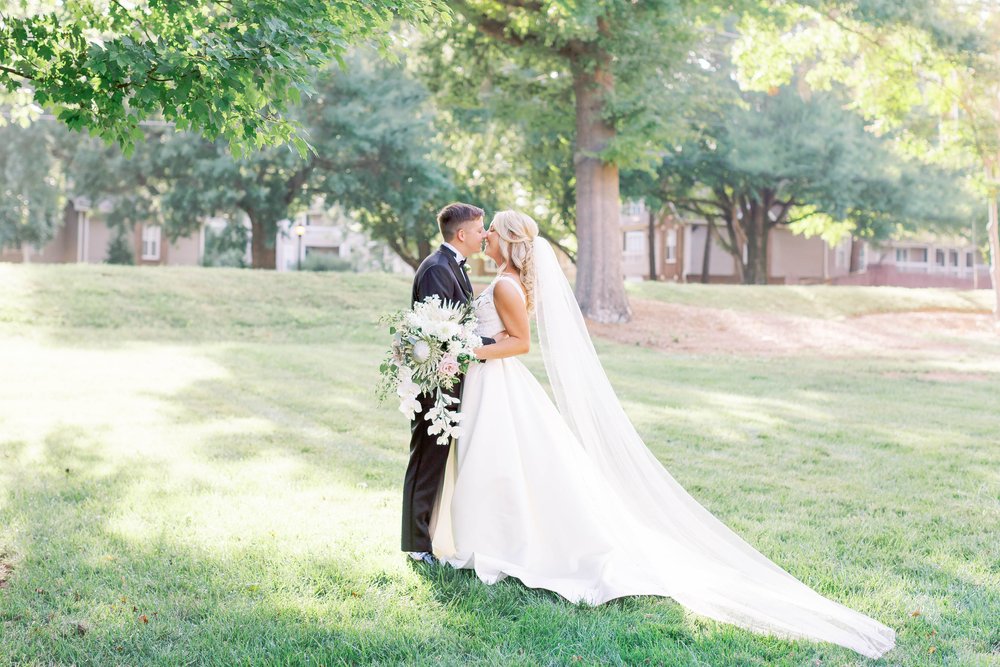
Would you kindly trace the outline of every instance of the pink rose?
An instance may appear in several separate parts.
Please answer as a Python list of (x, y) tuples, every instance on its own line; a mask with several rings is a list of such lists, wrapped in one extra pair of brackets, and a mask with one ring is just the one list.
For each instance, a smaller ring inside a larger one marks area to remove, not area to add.
[(444, 355), (439, 362), (437, 370), (442, 375), (450, 377), (458, 374), (460, 369), (459, 363), (455, 357), (451, 355)]

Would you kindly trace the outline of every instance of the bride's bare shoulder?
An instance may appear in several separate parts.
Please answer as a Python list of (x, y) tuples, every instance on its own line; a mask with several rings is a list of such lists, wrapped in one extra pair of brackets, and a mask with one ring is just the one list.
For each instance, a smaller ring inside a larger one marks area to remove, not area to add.
[(508, 280), (498, 279), (493, 287), (494, 299), (499, 302), (515, 303), (522, 304), (523, 302), (524, 287), (516, 275), (503, 274), (511, 279)]
[(508, 280), (504, 280), (503, 279), (496, 281), (501, 284), (507, 282), (513, 281), (523, 292), (524, 286), (519, 274), (506, 272), (501, 274), (501, 278), (504, 278)]

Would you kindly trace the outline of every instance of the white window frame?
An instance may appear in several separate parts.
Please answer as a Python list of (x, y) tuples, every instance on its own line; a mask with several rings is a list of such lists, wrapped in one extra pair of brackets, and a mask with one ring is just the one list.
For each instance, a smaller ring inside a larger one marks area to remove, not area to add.
[(142, 230), (142, 260), (158, 261), (161, 256), (161, 251), (162, 231), (160, 226), (144, 226)]
[(666, 244), (665, 257), (664, 261), (668, 264), (673, 264), (677, 262), (677, 230), (674, 228), (667, 230)]
[(849, 268), (849, 260), (850, 248), (851, 242), (849, 238), (837, 244), (835, 251), (835, 267), (839, 269)]
[(624, 248), (624, 252), (633, 254), (646, 252), (646, 233), (642, 231), (625, 231)]
[(625, 216), (634, 217), (640, 216), (643, 212), (644, 207), (642, 201), (630, 200), (623, 204), (622, 208), (622, 212)]

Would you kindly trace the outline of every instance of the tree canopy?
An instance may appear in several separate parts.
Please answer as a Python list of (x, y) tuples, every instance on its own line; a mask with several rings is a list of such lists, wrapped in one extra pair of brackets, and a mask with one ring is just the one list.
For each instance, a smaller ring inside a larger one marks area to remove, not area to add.
[(0, 90), (29, 90), (37, 104), (52, 111), (72, 129), (87, 129), (130, 150), (142, 136), (140, 121), (159, 117), (212, 139), (223, 138), (239, 149), (292, 141), (304, 155), (307, 146), (282, 112), (308, 92), (313, 70), (333, 60), (341, 60), (350, 44), (365, 39), (387, 44), (394, 19), (423, 22), (441, 8), (437, 0), (369, 0), (365, 2), (316, 2), (312, 0), (160, 0), (137, 3), (97, 0), (77, 0), (73, 2), (41, 2), (0, 9)]
[[(972, 180), (986, 202), (994, 288), (997, 295), (995, 314), (1000, 319), (1000, 222), (997, 217), (997, 200), (1000, 188), (1000, 44), (996, 38), (1000, 26), (1000, 13), (992, 0), (925, 0), (916, 4), (873, 0), (859, 4), (854, 11), (836, 12), (809, 5), (775, 8), (769, 21), (744, 22), (742, 38), (735, 51), (742, 85), (748, 89), (763, 90), (800, 77), (816, 90), (844, 86), (854, 108), (864, 115), (879, 132), (894, 131), (901, 148), (926, 160), (948, 166), (974, 167)], [(974, 237), (978, 235), (974, 223), (969, 225)]]
[(679, 144), (667, 153), (654, 178), (638, 175), (631, 183), (634, 194), (671, 204), (719, 226), (721, 244), (732, 254), (741, 282), (764, 284), (767, 280), (767, 247), (771, 229), (784, 225), (819, 233), (846, 232), (870, 238), (885, 238), (901, 228), (960, 228), (971, 220), (970, 194), (963, 187), (961, 174), (899, 155), (888, 137), (878, 137), (867, 130), (861, 116), (844, 108), (844, 98), (832, 92), (804, 92), (791, 85), (766, 93), (740, 92), (734, 103), (723, 105), (712, 116), (702, 116), (699, 138)]
[[(566, 228), (576, 230), (577, 297), (586, 316), (603, 321), (625, 321), (631, 316), (621, 279), (619, 168), (651, 161), (661, 143), (675, 134), (670, 112), (677, 98), (670, 91), (672, 69), (685, 58), (686, 46), (695, 32), (694, 6), (679, 2), (640, 3), (600, 0), (569, 3), (553, 0), (458, 0), (447, 3), (456, 11), (457, 21), (438, 30), (440, 62), (450, 65), (438, 77), (454, 99), (485, 112), (525, 138), (525, 152), (519, 161), (537, 193), (550, 192), (548, 205), (540, 208), (563, 215)], [(553, 187), (553, 176), (563, 178), (561, 187)], [(511, 192), (508, 201), (520, 193)]]
[(168, 235), (175, 238), (197, 229), (206, 217), (221, 215), (238, 224), (245, 214), (252, 226), (253, 267), (274, 268), (274, 241), (279, 222), (310, 206), (320, 196), (330, 205), (339, 203), (351, 211), (374, 237), (387, 243), (406, 261), (415, 266), (430, 250), (430, 244), (438, 234), (433, 212), (454, 193), (450, 171), (440, 162), (440, 146), (426, 89), (406, 72), (405, 64), (389, 64), (368, 50), (356, 50), (345, 56), (347, 68), (329, 66), (315, 73), (310, 85), (314, 93), (288, 111), (314, 149), (303, 156), (285, 146), (267, 147), (236, 158), (224, 142), (160, 127), (146, 129), (146, 140), (127, 158), (114, 146), (84, 145), (77, 159), (77, 188), (92, 199), (106, 199), (112, 206), (108, 219), (121, 226), (161, 218)]
[(0, 153), (0, 246), (42, 245), (52, 237), (61, 221), (62, 206), (66, 195), (65, 165), (56, 158), (58, 137), (51, 134), (43, 127), (27, 123), (21, 124), (15, 123), (0, 127), (0, 143), (5, 147)]

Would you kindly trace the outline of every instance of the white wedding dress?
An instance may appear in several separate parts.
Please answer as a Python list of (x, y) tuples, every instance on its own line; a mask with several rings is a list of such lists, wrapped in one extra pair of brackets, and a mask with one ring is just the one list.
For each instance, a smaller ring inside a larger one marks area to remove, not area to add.
[[(511, 575), (530, 587), (552, 590), (568, 600), (596, 605), (625, 595), (667, 595), (696, 613), (766, 634), (833, 642), (875, 659), (894, 646), (894, 631), (878, 622), (817, 594), (766, 558), (722, 524), (683, 490), (646, 448), (622, 410), (600, 366), (574, 298), (547, 243), (538, 238), (535, 243), (538, 333), (558, 408), (518, 358), (492, 360), (472, 366), (465, 379), (462, 406), (464, 433), (451, 451), (431, 527), (434, 555), (456, 568), (471, 568), (489, 585)], [(496, 279), (475, 301), (480, 335), (493, 337), (505, 328), (492, 301)]]

